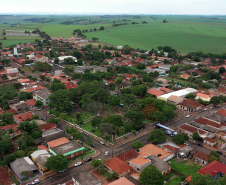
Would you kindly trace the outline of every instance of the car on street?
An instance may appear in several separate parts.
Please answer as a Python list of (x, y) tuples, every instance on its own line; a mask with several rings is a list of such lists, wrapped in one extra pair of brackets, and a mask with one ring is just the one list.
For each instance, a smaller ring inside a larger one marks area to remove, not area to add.
[(106, 142), (100, 141), (100, 144), (104, 145), (105, 143)]
[(44, 109), (42, 108), (38, 108), (37, 111)]
[(191, 115), (187, 115), (186, 118), (189, 118), (190, 116)]
[(188, 146), (190, 145), (187, 143), (183, 143)]
[(85, 162), (93, 161), (92, 160), (92, 158), (90, 157), (86, 159)]
[(209, 109), (205, 108), (204, 111), (207, 111)]
[(204, 147), (203, 146), (203, 144), (199, 143), (198, 142), (198, 146)]
[(105, 156), (109, 155), (109, 151), (106, 151), (105, 154)]
[(91, 143), (91, 145), (90, 146), (94, 148), (95, 148), (95, 145)]
[(37, 179), (33, 181), (32, 184), (32, 185), (37, 184), (40, 182), (39, 179)]
[(28, 185), (32, 185), (29, 183), (25, 184)]
[(220, 151), (217, 151), (217, 154), (218, 152), (221, 156), (222, 155), (224, 154)]
[(62, 171), (59, 171), (59, 173), (62, 173), (66, 171), (66, 169)]
[(210, 107), (210, 109), (214, 109), (214, 107)]
[(76, 167), (82, 165), (82, 161), (80, 161), (76, 163), (75, 166)]

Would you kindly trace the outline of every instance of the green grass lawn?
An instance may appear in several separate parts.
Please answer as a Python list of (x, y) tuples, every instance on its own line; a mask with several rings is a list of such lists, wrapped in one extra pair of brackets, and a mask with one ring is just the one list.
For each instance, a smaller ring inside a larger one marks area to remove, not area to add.
[[(84, 110), (81, 114), (81, 120), (84, 121), (92, 117), (92, 116), (89, 112), (85, 111)], [(68, 115), (68, 119), (67, 120), (72, 123), (75, 124), (77, 123), (77, 119), (75, 117), (76, 113), (72, 113)]]
[(15, 93), (17, 90), (11, 85), (13, 84), (5, 84), (1, 86), (0, 87), (0, 93), (2, 94)]
[[(187, 176), (192, 175), (198, 171), (200, 169), (202, 168), (200, 167), (195, 163), (192, 161), (188, 160), (180, 161), (176, 162), (175, 159), (171, 159), (169, 160), (172, 164), (172, 168), (181, 173)], [(189, 165), (188, 163), (189, 161)]]
[(32, 73), (33, 73), (31, 69), (28, 67), (24, 66), (23, 68)]
[(185, 177), (178, 176), (176, 177), (170, 181), (165, 184), (167, 185), (176, 185), (181, 184), (182, 181), (184, 181)]
[(93, 129), (95, 130), (95, 132), (91, 132), (91, 128), (92, 126), (91, 121), (88, 122), (83, 124), (85, 125), (79, 127), (81, 127), (81, 128), (99, 137), (100, 133), (100, 129), (99, 128), (95, 129), (97, 128)]

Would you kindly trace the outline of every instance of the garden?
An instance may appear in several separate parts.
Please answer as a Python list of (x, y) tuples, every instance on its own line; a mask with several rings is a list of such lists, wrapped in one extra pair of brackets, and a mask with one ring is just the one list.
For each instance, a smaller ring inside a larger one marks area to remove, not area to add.
[(200, 168), (201, 170), (201, 166), (198, 166), (195, 162), (190, 160), (174, 159), (170, 159), (169, 161), (171, 162), (172, 166), (173, 169), (185, 175), (186, 176), (192, 175), (196, 173)]

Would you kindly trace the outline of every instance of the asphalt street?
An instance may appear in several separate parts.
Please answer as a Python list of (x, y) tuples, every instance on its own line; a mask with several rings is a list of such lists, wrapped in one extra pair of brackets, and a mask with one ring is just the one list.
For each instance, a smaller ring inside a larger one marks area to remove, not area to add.
[[(41, 180), (40, 184), (50, 184), (55, 185), (61, 183), (63, 183), (70, 180), (72, 175), (77, 172), (84, 169), (84, 170), (89, 171), (95, 168), (92, 167), (89, 161), (88, 163), (83, 163), (81, 166), (77, 167), (72, 167), (66, 170), (64, 173), (56, 175), (50, 178), (47, 178), (43, 180)], [(95, 146), (95, 148), (99, 150), (101, 153), (100, 155), (96, 157), (96, 159), (107, 160), (120, 154), (132, 149), (131, 145), (132, 141), (125, 143), (119, 147), (117, 148), (112, 148), (106, 145), (101, 145), (98, 141), (94, 140), (93, 142)], [(169, 125), (167, 125), (171, 128), (177, 129), (177, 127), (181, 124), (190, 122), (196, 119), (196, 118), (204, 116), (209, 114), (209, 111), (205, 111), (197, 114), (190, 114), (190, 118), (184, 118), (178, 121), (174, 122)], [(200, 151), (209, 155), (211, 150), (207, 148), (199, 146), (198, 145), (197, 143), (193, 143), (189, 141), (190, 142), (186, 142), (192, 147), (195, 148), (196, 151)], [(49, 109), (47, 108), (44, 109), (40, 111), (35, 111), (42, 119), (48, 121), (49, 118), (50, 117), (43, 112)], [(143, 144), (147, 144), (147, 138), (149, 134), (147, 134), (138, 138), (138, 140), (143, 142)], [(61, 122), (57, 125), (60, 129), (64, 130), (66, 129), (66, 125), (62, 122)], [(226, 105), (222, 105), (210, 110), (211, 111), (216, 111), (225, 106)], [(225, 163), (226, 165), (226, 159), (222, 154), (221, 156), (221, 161)], [(109, 155), (105, 156), (105, 151), (109, 151)], [(88, 138), (85, 135), (82, 141), (84, 141)], [(186, 113), (185, 116), (187, 115)]]

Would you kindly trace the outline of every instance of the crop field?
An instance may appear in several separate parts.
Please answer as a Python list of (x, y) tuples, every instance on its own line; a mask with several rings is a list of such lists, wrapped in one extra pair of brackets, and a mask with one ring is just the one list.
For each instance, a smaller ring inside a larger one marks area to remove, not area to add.
[[(31, 30), (38, 28), (44, 31), (52, 37), (60, 37), (69, 38), (76, 35), (72, 34), (74, 29), (89, 30), (95, 28), (99, 29), (101, 25), (105, 27), (104, 31), (88, 32), (83, 33), (88, 39), (92, 39), (92, 37), (97, 37), (100, 43), (102, 43), (117, 45), (128, 45), (135, 48), (146, 49), (156, 48), (158, 46), (164, 46), (168, 45), (173, 47), (179, 52), (185, 54), (194, 51), (199, 51), (215, 53), (221, 53), (225, 52), (226, 44), (226, 16), (197, 16), (153, 15), (145, 15), (141, 16), (137, 15), (97, 15), (93, 16), (71, 15), (42, 15), (25, 15), (27, 16), (17, 15), (12, 16), (0, 16), (0, 42), (4, 43), (4, 46), (33, 41), (38, 38), (27, 37), (19, 38), (14, 37), (11, 38), (7, 37), (7, 40), (2, 40), (3, 36), (2, 33), (4, 29)], [(119, 24), (127, 23), (129, 24), (116, 27), (113, 27), (113, 24)], [(133, 22), (140, 23), (138, 24), (130, 24)], [(167, 23), (163, 23), (163, 19), (167, 21)], [(148, 22), (142, 25), (142, 21)]]

